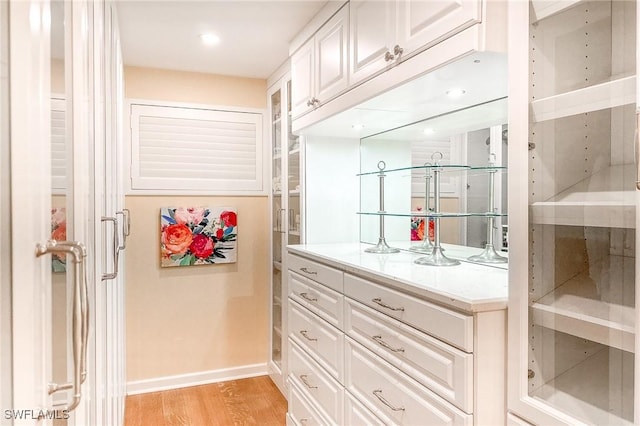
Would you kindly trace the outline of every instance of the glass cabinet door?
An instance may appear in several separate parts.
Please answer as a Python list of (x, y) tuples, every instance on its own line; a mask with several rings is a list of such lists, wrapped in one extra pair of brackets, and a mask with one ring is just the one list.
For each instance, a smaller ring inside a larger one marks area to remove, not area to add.
[(288, 221), (287, 244), (301, 244), (301, 203), (300, 199), (301, 191), (301, 175), (300, 171), (301, 157), (300, 144), (299, 137), (292, 134), (291, 85), (291, 81), (287, 81), (287, 95), (288, 99), (287, 106), (287, 142), (288, 146), (287, 151), (287, 165)]
[(599, 425), (634, 424), (634, 386), (636, 254), (636, 171), (634, 147), (636, 124), (635, 84), (636, 76), (636, 3), (631, 1), (549, 2), (531, 1), (529, 11), (529, 64), (528, 185), (529, 193), (528, 244), (528, 292), (528, 303), (527, 352), (527, 370), (517, 372), (527, 376), (527, 397), (557, 419), (570, 424), (582, 423)]
[(282, 355), (282, 261), (283, 239), (286, 223), (283, 223), (283, 183), (282, 122), (282, 90), (277, 90), (271, 97), (271, 119), (272, 127), (271, 131), (272, 149), (272, 204), (271, 208), (272, 212), (272, 298), (271, 358), (278, 368), (281, 369)]

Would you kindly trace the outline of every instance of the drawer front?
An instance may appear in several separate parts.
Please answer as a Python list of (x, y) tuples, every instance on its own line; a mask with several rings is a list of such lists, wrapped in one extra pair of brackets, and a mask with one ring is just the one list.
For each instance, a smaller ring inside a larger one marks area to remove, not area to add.
[(473, 425), (473, 416), (465, 413), (436, 395), (436, 394), (396, 369), (355, 342), (347, 337), (345, 345), (347, 349), (345, 375), (345, 388), (372, 411), (376, 413), (385, 424), (410, 425)]
[(340, 294), (315, 282), (290, 271), (288, 272), (289, 285), (289, 297), (302, 305), (336, 327), (342, 329), (343, 307), (343, 303), (344, 297)]
[(354, 426), (384, 426), (384, 423), (380, 420), (368, 409), (354, 398), (349, 392), (345, 391), (345, 411), (344, 413), (345, 425)]
[(461, 314), (417, 298), (354, 276), (349, 274), (345, 274), (345, 289), (344, 294), (376, 310), (384, 313), (401, 321), (449, 343), (467, 352), (473, 352), (473, 316)]
[(289, 383), (289, 391), (287, 420), (287, 424), (291, 423), (298, 426), (313, 426), (328, 425), (332, 424), (328, 420), (324, 419), (318, 411), (314, 409), (313, 404), (304, 397), (302, 392), (297, 387), (294, 383)]
[(288, 254), (287, 260), (289, 270), (298, 273), (303, 276), (326, 286), (340, 293), (343, 293), (343, 272), (339, 270), (299, 256), (291, 254)]
[(289, 299), (289, 337), (309, 353), (309, 355), (330, 373), (333, 377), (342, 382), (344, 367), (343, 357), (344, 345), (344, 336), (342, 332), (330, 325), (325, 321), (311, 313), (291, 299)]
[(343, 389), (341, 385), (327, 373), (314, 361), (296, 344), (290, 340), (289, 343), (290, 352), (289, 365), (289, 381), (297, 384), (298, 387), (322, 414), (331, 420), (334, 424), (342, 424), (343, 408)]
[(344, 330), (347, 335), (450, 402), (468, 413), (473, 413), (473, 356), (389, 317), (346, 297)]

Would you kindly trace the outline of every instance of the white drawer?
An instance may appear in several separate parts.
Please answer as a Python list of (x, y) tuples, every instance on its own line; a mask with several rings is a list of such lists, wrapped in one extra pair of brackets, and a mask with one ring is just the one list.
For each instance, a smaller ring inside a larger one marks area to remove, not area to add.
[(331, 425), (331, 422), (323, 418), (321, 414), (316, 410), (314, 408), (312, 403), (306, 399), (300, 389), (293, 383), (289, 382), (289, 391), (287, 421), (287, 425), (291, 424), (299, 426)]
[(291, 254), (288, 254), (287, 260), (288, 262), (288, 269), (328, 287), (340, 293), (343, 293), (343, 272), (339, 270), (299, 256)]
[(344, 294), (375, 309), (447, 342), (467, 352), (473, 352), (473, 317), (456, 312), (417, 298), (354, 276), (349, 274), (345, 274), (344, 281)]
[(349, 392), (345, 391), (345, 414), (344, 412), (345, 425), (354, 426), (369, 426), (373, 425), (378, 426), (384, 426), (381, 420), (374, 416), (372, 412), (355, 399)]
[(344, 391), (341, 385), (327, 373), (314, 361), (296, 344), (290, 340), (289, 343), (290, 352), (289, 365), (289, 382), (297, 384), (299, 388), (319, 412), (336, 424), (343, 424), (342, 420), (343, 412), (343, 395)]
[(416, 380), (432, 390), (467, 413), (473, 413), (473, 356), (387, 316), (346, 297), (345, 303), (344, 330), (346, 334)]
[(345, 345), (346, 349), (345, 387), (350, 392), (386, 424), (403, 425), (428, 425), (432, 426), (443, 425), (473, 425), (473, 416), (465, 413), (376, 356), (347, 337)]
[(288, 275), (289, 285), (289, 297), (307, 308), (336, 327), (342, 329), (343, 307), (343, 303), (344, 297), (340, 294), (311, 280), (289, 271)]
[(290, 299), (288, 315), (289, 325), (289, 337), (309, 353), (311, 357), (315, 360), (331, 374), (335, 378), (341, 382), (343, 377), (344, 367), (343, 357), (344, 351), (344, 336), (342, 332), (307, 310), (291, 299)]

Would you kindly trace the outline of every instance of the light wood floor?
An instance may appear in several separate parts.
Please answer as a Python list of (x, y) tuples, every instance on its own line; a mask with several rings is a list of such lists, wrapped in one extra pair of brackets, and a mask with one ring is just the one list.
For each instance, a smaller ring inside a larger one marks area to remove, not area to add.
[(285, 425), (285, 416), (288, 403), (267, 375), (258, 377), (166, 391), (127, 396), (125, 406), (125, 426), (192, 426), (225, 425)]

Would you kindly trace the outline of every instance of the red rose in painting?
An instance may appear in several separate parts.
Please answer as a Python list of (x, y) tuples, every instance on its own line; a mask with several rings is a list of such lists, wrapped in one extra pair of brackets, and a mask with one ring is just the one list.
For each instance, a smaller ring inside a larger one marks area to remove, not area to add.
[(189, 248), (192, 253), (198, 258), (208, 258), (213, 252), (214, 245), (212, 239), (202, 234), (196, 234), (193, 238), (193, 240)]
[(226, 227), (233, 226), (237, 226), (237, 216), (235, 212), (229, 211), (223, 211), (220, 216), (221, 221), (223, 222)]
[(66, 239), (66, 223), (63, 223), (59, 225), (52, 231), (51, 237), (53, 240), (60, 241), (65, 241)]
[(184, 224), (172, 224), (174, 225), (169, 225), (163, 230), (162, 239), (163, 246), (165, 254), (184, 254), (193, 241), (192, 231)]
[(216, 238), (219, 240), (223, 238), (224, 237), (224, 233), (223, 229), (220, 228), (216, 230)]

